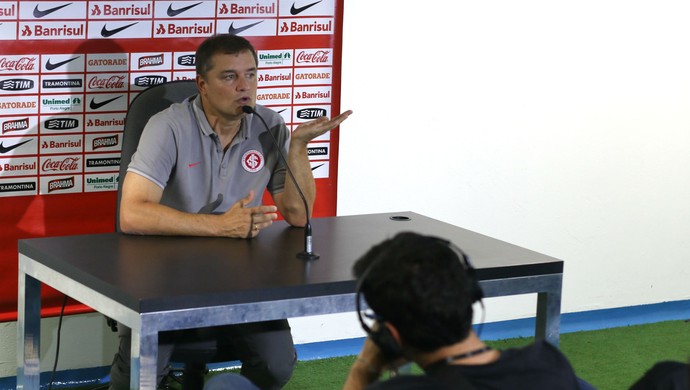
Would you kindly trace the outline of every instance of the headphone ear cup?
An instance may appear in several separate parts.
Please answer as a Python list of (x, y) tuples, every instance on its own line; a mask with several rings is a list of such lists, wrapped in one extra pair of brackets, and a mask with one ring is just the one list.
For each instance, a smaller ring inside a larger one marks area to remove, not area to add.
[(372, 330), (369, 334), (370, 339), (379, 347), (386, 358), (392, 360), (402, 357), (402, 350), (399, 344), (390, 331), (385, 325), (385, 323), (379, 323), (377, 330)]
[(477, 302), (483, 299), (484, 295), (483, 291), (476, 277), (475, 273), (475, 269), (471, 266), (468, 265), (466, 269), (467, 274), (469, 279), (469, 293), (473, 303)]

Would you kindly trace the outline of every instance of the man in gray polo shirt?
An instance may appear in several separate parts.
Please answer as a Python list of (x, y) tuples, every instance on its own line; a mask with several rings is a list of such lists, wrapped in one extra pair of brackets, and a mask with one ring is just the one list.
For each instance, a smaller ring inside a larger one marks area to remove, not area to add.
[[(217, 35), (204, 41), (197, 50), (196, 60), (198, 95), (171, 107), (152, 117), (144, 130), (137, 151), (133, 156), (123, 183), (120, 211), (120, 227), (123, 232), (137, 234), (216, 236), (238, 238), (254, 238), (281, 215), (292, 226), (305, 226), (308, 217), (302, 199), (292, 180), (286, 180), (286, 171), (264, 126), (255, 114), (245, 114), (242, 107), (249, 106), (265, 119), (282, 148), (292, 172), (311, 210), (314, 202), (316, 189), (307, 153), (308, 142), (336, 127), (352, 113), (347, 111), (331, 119), (324, 117), (299, 125), (291, 135), (280, 115), (256, 103), (258, 61), (256, 51), (247, 39), (232, 35)], [(281, 388), (291, 376), (296, 357), (288, 320), (280, 320), (214, 328), (206, 333), (217, 340), (219, 349), (231, 349), (243, 363), (242, 373), (262, 389)], [(111, 369), (111, 389), (129, 388), (129, 368), (131, 335), (128, 329), (120, 324), (120, 347)], [(159, 381), (163, 375), (176, 341), (196, 336), (187, 334), (168, 337), (162, 333), (159, 348)], [(271, 193), (275, 206), (261, 204), (264, 189)]]

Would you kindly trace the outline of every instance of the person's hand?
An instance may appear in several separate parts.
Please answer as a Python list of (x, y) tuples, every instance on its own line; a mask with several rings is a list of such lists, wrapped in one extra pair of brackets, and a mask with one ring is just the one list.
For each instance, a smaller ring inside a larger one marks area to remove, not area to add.
[(303, 142), (305, 145), (313, 139), (322, 135), (338, 126), (352, 114), (352, 110), (348, 110), (331, 119), (324, 116), (301, 124), (292, 132), (292, 140)]
[(391, 361), (385, 357), (380, 348), (368, 337), (367, 337), (361, 350), (351, 368), (345, 383), (343, 390), (360, 390), (379, 379), (383, 372), (387, 370), (393, 370), (409, 362), (405, 359), (401, 358)]
[(244, 207), (249, 204), (255, 196), (253, 190), (247, 196), (235, 203), (228, 211), (220, 216), (222, 225), (224, 229), (224, 236), (235, 238), (253, 238), (257, 236), (261, 230), (272, 225), (273, 221), (278, 218), (276, 206), (268, 205), (263, 205), (252, 207)]

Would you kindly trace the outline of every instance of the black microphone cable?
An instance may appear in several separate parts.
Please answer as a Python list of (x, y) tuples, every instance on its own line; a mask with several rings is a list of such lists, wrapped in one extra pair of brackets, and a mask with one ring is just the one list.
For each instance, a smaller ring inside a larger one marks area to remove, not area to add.
[(48, 384), (48, 390), (51, 390), (53, 385), (54, 377), (57, 368), (59, 355), (61, 337), (61, 333), (62, 321), (64, 316), (64, 312), (68, 298), (68, 296), (64, 295), (63, 301), (59, 317), (57, 332), (56, 343), (56, 349), (54, 363), (49, 383)]
[(297, 253), (297, 257), (304, 260), (314, 260), (319, 258), (320, 256), (312, 250), (312, 234), (311, 219), (308, 204), (304, 195), (293, 174), (277, 140), (271, 131), (265, 120), (251, 106), (246, 105), (242, 107), (243, 112), (256, 115), (260, 120), (270, 135), (277, 150), (279, 156), (286, 167), (287, 172), (298, 192), (304, 204), (307, 220), (304, 228), (305, 230), (305, 251)]

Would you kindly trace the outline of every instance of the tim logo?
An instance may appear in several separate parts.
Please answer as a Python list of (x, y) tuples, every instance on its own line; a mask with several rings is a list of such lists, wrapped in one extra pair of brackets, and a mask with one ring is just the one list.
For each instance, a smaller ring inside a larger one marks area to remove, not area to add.
[(302, 119), (313, 119), (328, 115), (327, 114), (326, 109), (318, 108), (304, 108), (306, 109), (302, 109), (298, 110), (296, 114), (297, 118)]
[(34, 88), (34, 81), (29, 79), (8, 79), (0, 81), (0, 89), (7, 91), (20, 91), (29, 90)]
[(65, 130), (74, 129), (79, 127), (79, 120), (75, 118), (66, 118), (62, 119), (51, 119), (44, 121), (44, 128), (51, 130)]
[(138, 63), (139, 69), (152, 66), (156, 66), (161, 65), (164, 63), (164, 59), (163, 54), (157, 54), (159, 55), (140, 57)]
[(2, 132), (3, 134), (15, 131), (19, 131), (24, 130), (29, 128), (29, 117), (20, 119), (8, 121), (2, 123)]
[(180, 56), (177, 61), (178, 64), (182, 66), (195, 66), (195, 55), (183, 55), (185, 56)]
[(145, 87), (162, 84), (167, 82), (167, 77), (163, 76), (151, 75), (153, 76), (142, 76), (136, 77), (134, 83), (136, 86)]

